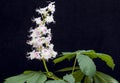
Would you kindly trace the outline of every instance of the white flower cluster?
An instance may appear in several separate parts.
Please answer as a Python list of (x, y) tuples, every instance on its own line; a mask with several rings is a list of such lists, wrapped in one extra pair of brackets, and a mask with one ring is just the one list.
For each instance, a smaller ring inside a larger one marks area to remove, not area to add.
[(30, 29), (30, 37), (31, 39), (26, 43), (33, 46), (33, 50), (32, 52), (28, 52), (27, 54), (29, 59), (30, 57), (31, 61), (33, 59), (39, 59), (39, 60), (43, 59), (48, 60), (48, 59), (56, 57), (57, 53), (58, 52), (55, 52), (53, 48), (54, 46), (54, 45), (50, 43), (51, 39), (51, 29), (48, 29), (46, 25), (47, 24), (53, 22), (55, 22), (53, 18), (53, 15), (55, 11), (55, 7), (54, 3), (56, 2), (51, 2), (47, 7), (43, 8), (36, 9), (36, 12), (41, 15), (41, 17), (35, 18), (34, 17), (33, 22), (36, 22), (37, 26), (36, 28), (32, 29)]

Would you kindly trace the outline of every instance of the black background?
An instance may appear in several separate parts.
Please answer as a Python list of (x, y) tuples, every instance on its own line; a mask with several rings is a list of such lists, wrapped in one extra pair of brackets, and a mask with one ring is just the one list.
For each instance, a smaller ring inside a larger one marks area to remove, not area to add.
[[(118, 80), (120, 80), (120, 1), (118, 0), (56, 0), (56, 9), (55, 16), (56, 24), (52, 24), (48, 27), (52, 28), (53, 38), (53, 42), (55, 46), (55, 50), (59, 52), (60, 53), (64, 51), (74, 51), (82, 49), (88, 50), (89, 49), (93, 49), (97, 51), (97, 52), (101, 52), (109, 54), (112, 56), (115, 62), (116, 66), (115, 65), (115, 70), (113, 71), (106, 66), (105, 63), (100, 60), (99, 59), (95, 60), (98, 70), (99, 70), (108, 74), (112, 76)], [(42, 65), (42, 63), (37, 60), (33, 60), (31, 61), (27, 59), (26, 58), (26, 51), (30, 51), (31, 47), (26, 44), (27, 38), (29, 28), (33, 26), (34, 25), (31, 20), (31, 18), (38, 16), (36, 12), (35, 13), (35, 9), (41, 6), (42, 7), (46, 6), (47, 4), (45, 0), (1, 0), (0, 3), (0, 82), (2, 83), (3, 79), (10, 76), (16, 75), (21, 73), (25, 70), (42, 70), (44, 69)], [(53, 66), (51, 61), (49, 61), (48, 66), (51, 71), (55, 71), (56, 69), (68, 66), (73, 65), (73, 63), (68, 63), (68, 61), (64, 61), (63, 63), (56, 65), (56, 68), (54, 65)]]

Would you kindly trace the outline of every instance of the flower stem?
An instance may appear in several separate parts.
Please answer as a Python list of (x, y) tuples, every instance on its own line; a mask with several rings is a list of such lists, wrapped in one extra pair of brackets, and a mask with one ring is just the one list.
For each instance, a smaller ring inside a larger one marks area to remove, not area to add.
[(50, 75), (49, 70), (48, 70), (45, 59), (42, 59), (44, 66), (45, 69), (48, 75), (49, 77)]
[(42, 59), (44, 66), (44, 67), (46, 71), (48, 76), (47, 77), (55, 80), (59, 80), (61, 79), (56, 76), (52, 74), (54, 73), (51, 72), (50, 73), (47, 67), (45, 59)]
[(74, 66), (73, 64), (72, 75), (75, 69), (76, 63), (76, 59), (75, 57)]

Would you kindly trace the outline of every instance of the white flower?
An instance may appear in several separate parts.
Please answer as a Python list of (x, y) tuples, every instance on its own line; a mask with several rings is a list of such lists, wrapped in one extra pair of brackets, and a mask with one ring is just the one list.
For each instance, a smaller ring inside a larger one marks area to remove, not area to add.
[(49, 34), (47, 38), (46, 36), (46, 41), (51, 41), (51, 36)]
[(27, 55), (29, 55), (28, 58), (32, 59), (30, 60), (35, 59), (40, 59), (40, 52), (35, 52), (35, 50), (31, 51), (33, 52), (28, 52)]
[(55, 58), (57, 54), (57, 51), (56, 53), (53, 49), (53, 51), (51, 51), (52, 57)]
[[(30, 46), (31, 44), (34, 49), (32, 52), (26, 53), (29, 55), (28, 58), (32, 59), (30, 60), (35, 59), (40, 59), (38, 60), (43, 59), (49, 60), (48, 59), (56, 57), (57, 53), (58, 52), (55, 52), (53, 48), (54, 46), (55, 45), (51, 44), (51, 37), (52, 39), (51, 33), (51, 29), (48, 29), (46, 26), (46, 24), (53, 22), (55, 22), (53, 18), (53, 14), (55, 11), (55, 7), (54, 3), (56, 2), (51, 2), (48, 6), (44, 8), (36, 9), (36, 13), (37, 11), (40, 15), (41, 13), (41, 17), (35, 18), (31, 21), (36, 22), (37, 25), (38, 26), (33, 29), (32, 27), (29, 32), (31, 33), (30, 36), (31, 39), (28, 41), (27, 42)], [(49, 15), (49, 11), (51, 14), (52, 15)]]
[(43, 8), (36, 9), (36, 13), (37, 12), (40, 14), (44, 14), (44, 16), (47, 12), (47, 7)]
[(48, 10), (52, 12), (50, 13), (54, 13), (55, 11), (55, 7), (54, 3), (56, 2), (51, 2), (48, 6)]
[(53, 48), (54, 46), (55, 45), (51, 44), (49, 45), (49, 49), (51, 52), (52, 57), (56, 57), (57, 53), (58, 52), (55, 52)]
[(45, 19), (46, 23), (50, 23), (53, 22), (54, 23), (55, 22), (53, 18), (53, 15), (49, 15), (51, 16), (47, 16)]
[(31, 35), (30, 33), (30, 37), (35, 38), (40, 37), (44, 34), (47, 34), (49, 31), (46, 26), (42, 25), (39, 25), (38, 27), (34, 29), (30, 29)]
[(47, 59), (51, 58), (51, 54), (49, 50), (50, 49), (42, 49), (41, 53), (41, 57), (44, 59), (49, 60)]
[(39, 18), (35, 18), (31, 21), (36, 22), (36, 24), (40, 25), (41, 23), (42, 25), (41, 17), (37, 17)]
[(30, 37), (34, 38), (39, 37), (41, 36), (41, 32), (40, 32), (39, 28), (34, 28), (36, 29), (29, 31), (31, 32)]
[(51, 58), (57, 57), (56, 56), (57, 54), (58, 53), (53, 50), (48, 49), (44, 48), (45, 49), (42, 49), (41, 53), (41, 57), (47, 60)]
[(44, 37), (40, 37), (42, 38), (33, 38), (29, 41), (27, 43), (31, 45), (35, 48), (43, 47), (43, 44), (48, 44), (46, 45), (50, 44), (50, 40), (52, 39), (47, 39)]
[(40, 47), (42, 45), (41, 42), (38, 42), (38, 39), (34, 38), (30, 39), (32, 40), (27, 41), (27, 44), (31, 45), (36, 48)]
[(48, 30), (46, 26), (42, 25), (38, 27), (40, 30), (42, 34), (44, 34), (48, 33)]
[(52, 44), (50, 44), (49, 47), (49, 49), (53, 50), (54, 45)]
[(47, 29), (47, 35), (48, 33), (51, 37), (51, 29)]

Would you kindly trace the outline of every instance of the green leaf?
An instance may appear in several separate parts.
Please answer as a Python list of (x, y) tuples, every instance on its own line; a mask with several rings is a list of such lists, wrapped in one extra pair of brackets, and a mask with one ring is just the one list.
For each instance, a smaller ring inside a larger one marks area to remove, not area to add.
[(65, 80), (69, 83), (75, 83), (75, 80), (73, 76), (71, 75), (66, 75), (62, 78)]
[(76, 71), (72, 73), (74, 74), (72, 74), (75, 79), (75, 83), (80, 82), (81, 82), (82, 78), (83, 80), (84, 74), (79, 70)]
[(59, 57), (53, 60), (53, 61), (55, 64), (61, 62), (66, 59), (70, 60), (71, 59), (75, 57), (76, 55), (76, 53), (74, 52), (64, 52), (63, 51), (62, 56)]
[(29, 71), (25, 71), (24, 73), (16, 76), (10, 77), (6, 79), (5, 79), (4, 83), (26, 83), (24, 82), (31, 83), (44, 83), (47, 79), (46, 75), (45, 75), (41, 72)]
[(118, 83), (118, 81), (112, 77), (108, 75), (101, 72), (98, 72), (97, 70), (95, 77), (94, 75), (94, 79), (95, 83)]
[(77, 51), (84, 55), (86, 55), (93, 59), (93, 58), (97, 58), (96, 52), (93, 50), (89, 50), (85, 51), (87, 50), (83, 50), (81, 51)]
[(27, 81), (25, 80), (29, 78), (34, 75), (33, 74), (32, 72), (31, 74), (27, 75), (25, 75), (21, 74), (16, 76), (10, 77), (6, 79), (5, 79), (4, 83), (23, 83)]
[(114, 69), (114, 67), (115, 65), (113, 60), (111, 56), (107, 54), (100, 53), (96, 53), (97, 57), (106, 62), (106, 63), (110, 68)]
[(84, 80), (84, 83), (93, 83), (93, 79), (87, 76), (86, 76)]
[(33, 71), (29, 70), (27, 70), (22, 73), (25, 74), (33, 73)]
[(49, 80), (44, 83), (68, 83), (62, 80)]
[[(72, 67), (68, 67), (61, 69), (56, 72), (63, 72), (70, 71), (74, 68)], [(78, 70), (79, 68), (80, 67), (75, 67), (75, 70)]]
[(114, 67), (115, 65), (113, 60), (111, 56), (107, 54), (101, 53), (97, 53), (93, 50), (86, 50), (88, 51), (83, 50), (81, 51), (77, 51), (84, 55), (86, 55), (93, 59), (95, 58), (99, 58), (105, 62), (106, 62), (106, 63), (110, 68), (114, 69)]
[(93, 59), (91, 59), (87, 56), (80, 54), (78, 54), (76, 58), (77, 58), (78, 63), (81, 70), (84, 74), (91, 77), (95, 75), (96, 71), (96, 67), (93, 61), (91, 60)]

